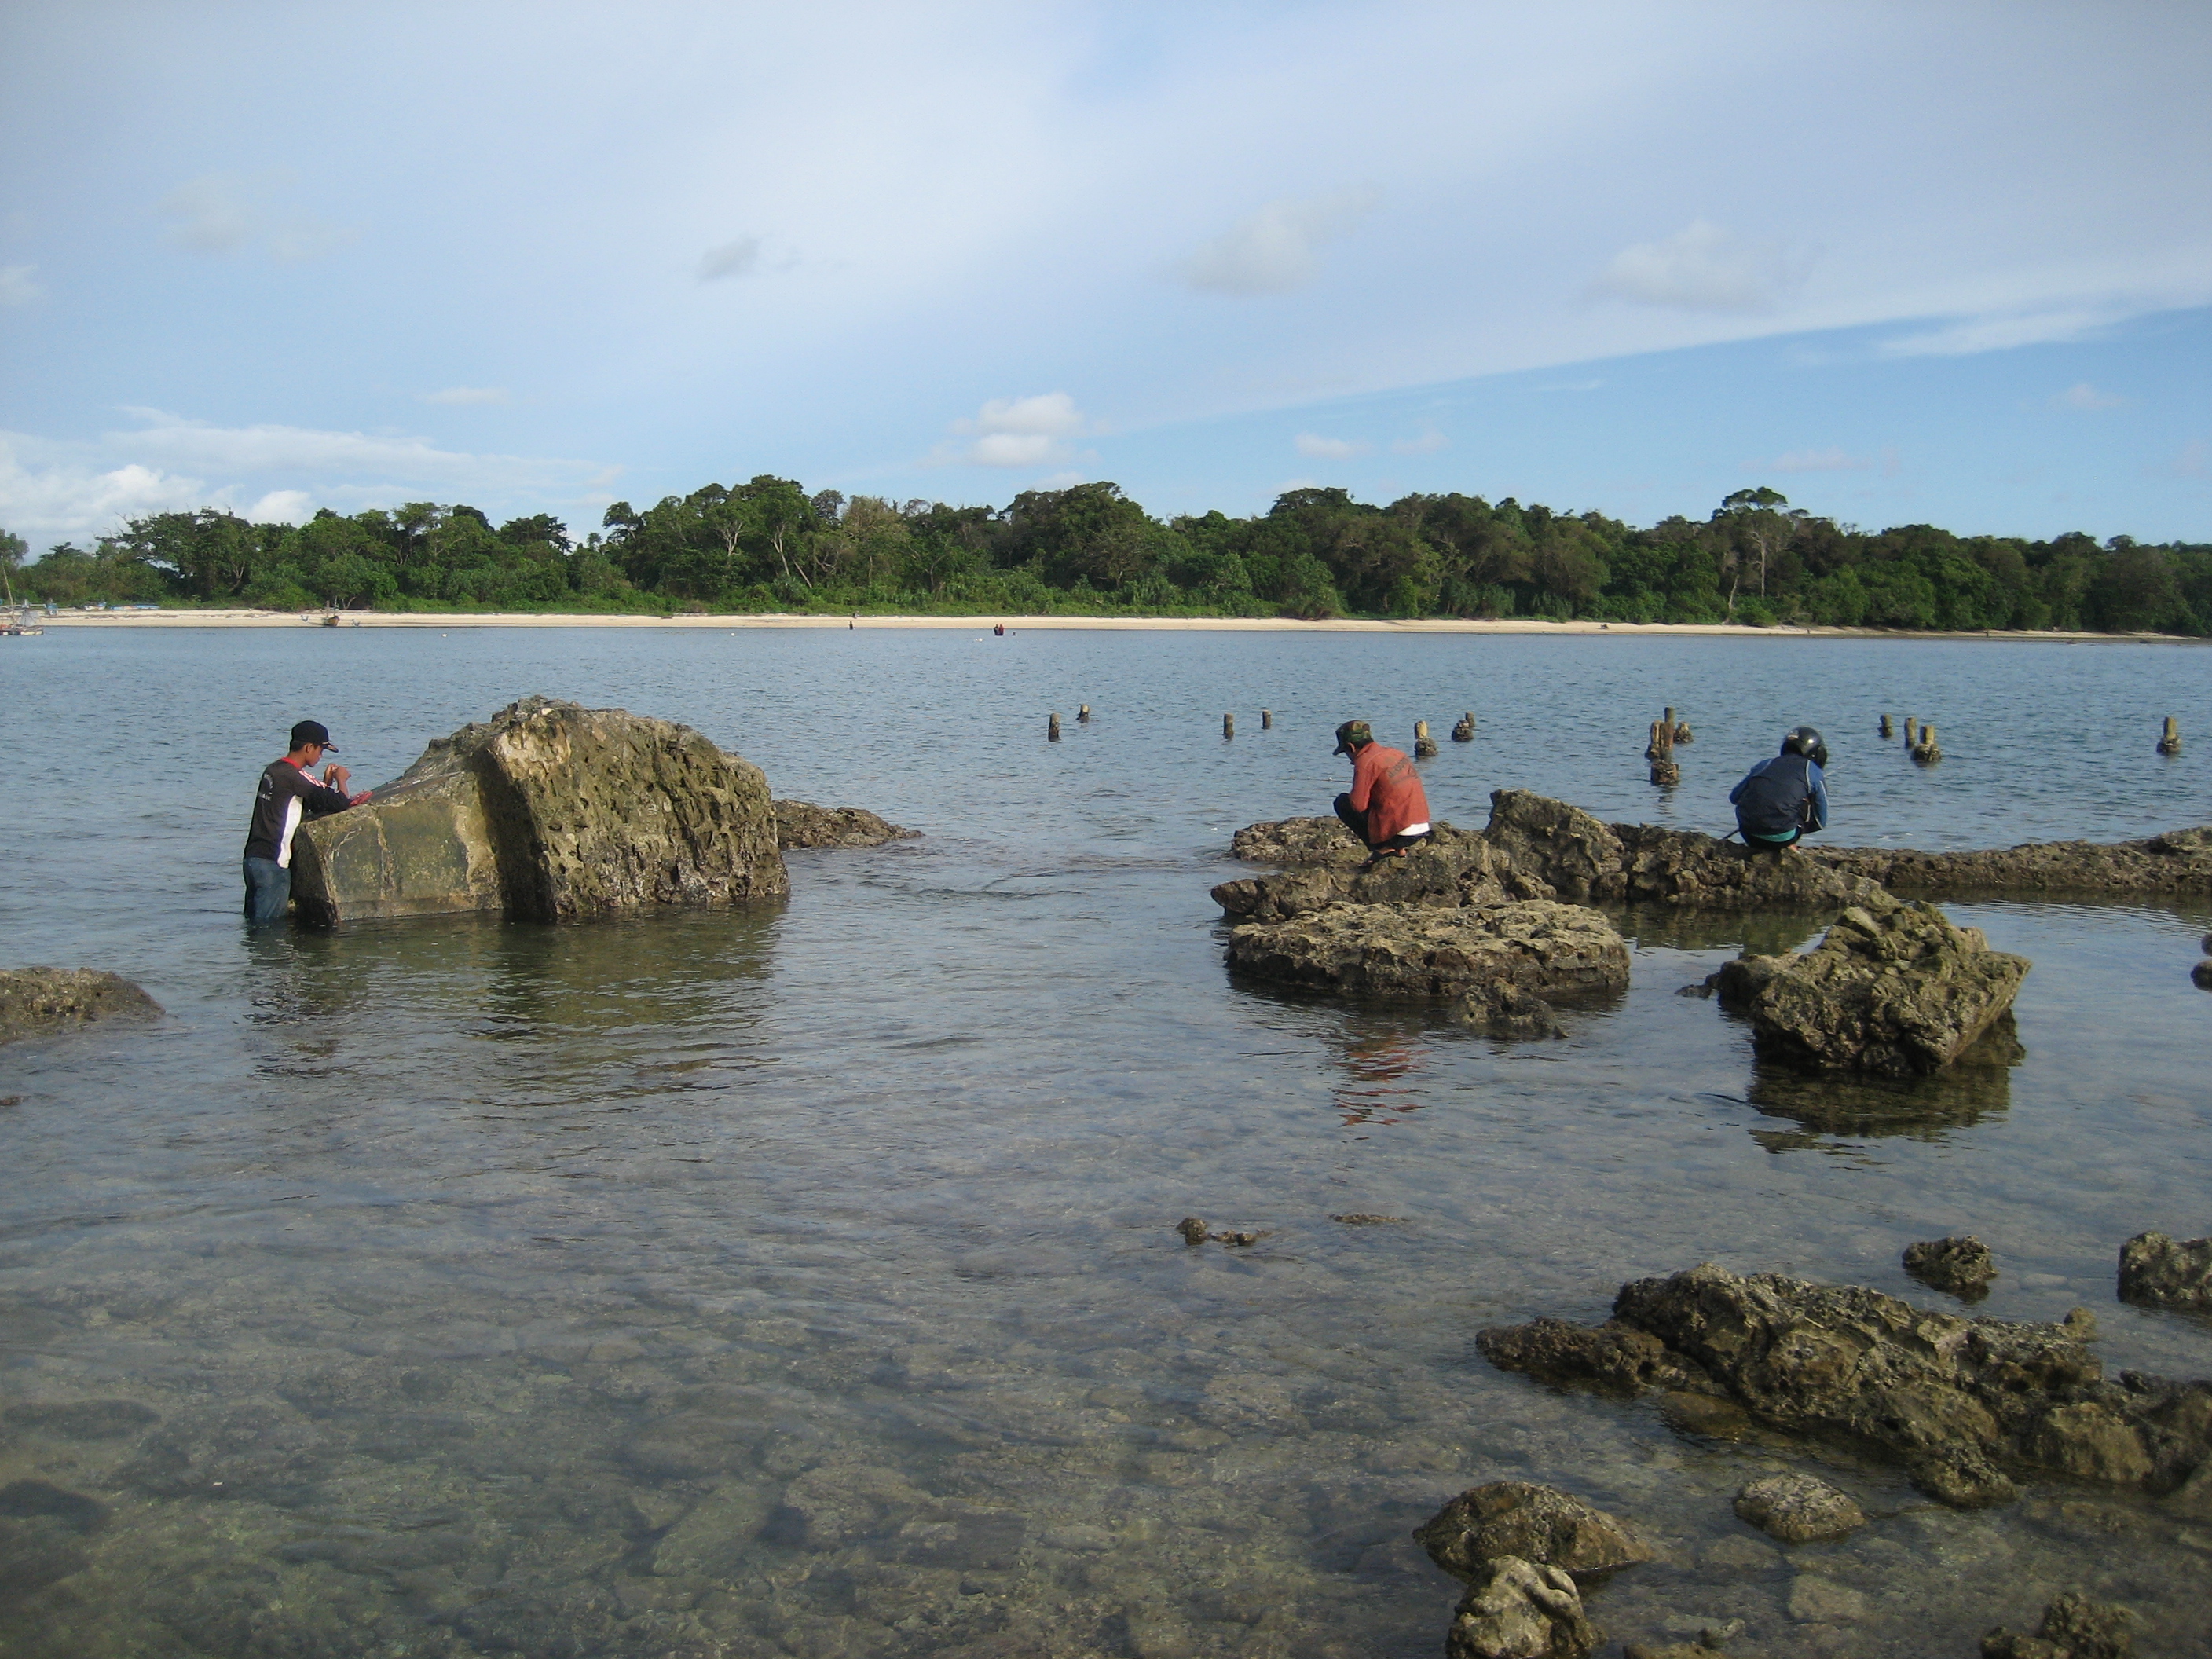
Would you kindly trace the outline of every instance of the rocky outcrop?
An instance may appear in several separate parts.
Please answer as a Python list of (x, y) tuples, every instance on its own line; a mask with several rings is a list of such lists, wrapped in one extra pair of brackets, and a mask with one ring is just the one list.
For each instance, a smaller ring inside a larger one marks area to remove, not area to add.
[(1789, 1473), (1749, 1483), (1738, 1492), (1732, 1506), (1738, 1517), (1786, 1543), (1795, 1544), (1840, 1538), (1866, 1524), (1867, 1517), (1858, 1504), (1846, 1494), (1813, 1476)]
[(1720, 909), (1882, 907), (1893, 902), (1877, 883), (1790, 852), (1776, 855), (1698, 834), (1643, 825), (1608, 824), (1573, 805), (1523, 791), (1495, 791), (1488, 825), (1477, 836), (1439, 823), (1436, 834), (1405, 860), (1389, 860), (1363, 873), (1365, 852), (1335, 818), (1301, 818), (1248, 826), (1232, 837), (1231, 854), (1249, 862), (1283, 865), (1292, 873), (1223, 883), (1212, 895), (1231, 915), (1267, 921), (1342, 900), (1453, 905), (1538, 897)]
[[(1821, 846), (1808, 842), (1778, 854), (1697, 833), (1638, 824), (1607, 823), (1572, 805), (1523, 790), (1494, 792), (1491, 817), (1480, 837), (1504, 860), (1490, 873), (1552, 888), (1562, 898), (1722, 909), (1883, 906), (1892, 892), (1931, 896), (2212, 891), (2212, 826), (2175, 830), (2139, 841), (2110, 844), (2076, 842), (1955, 853)], [(1249, 826), (1232, 837), (1231, 854), (1247, 861), (1289, 867), (1355, 868), (1365, 851), (1334, 817), (1293, 819)]]
[(2021, 1469), (2164, 1492), (2212, 1456), (2212, 1382), (2173, 1383), (2130, 1371), (2112, 1382), (2088, 1347), (2094, 1323), (2081, 1310), (2058, 1326), (1930, 1313), (1865, 1287), (1823, 1285), (1771, 1273), (1741, 1277), (1709, 1263), (1678, 1274), (1622, 1285), (1610, 1322), (1592, 1328), (1547, 1321), (1480, 1332), (1477, 1344), (1492, 1364), (1558, 1383), (1583, 1383), (1617, 1392), (1655, 1386), (1723, 1398), (1778, 1430), (1884, 1454), (1902, 1462), (1921, 1489), (1947, 1504), (1966, 1508), (2007, 1501), (2017, 1494), (2010, 1471)]
[(2046, 1606), (2038, 1632), (2033, 1636), (2013, 1632), (2001, 1626), (1991, 1630), (1979, 1644), (1983, 1659), (2131, 1659), (2136, 1651), (2134, 1636), (2135, 1616), (2128, 1607), (2070, 1592), (2060, 1595)]
[(1924, 1075), (1948, 1065), (2008, 1010), (2030, 964), (2025, 958), (1990, 950), (1979, 930), (1955, 928), (1933, 905), (1915, 902), (1877, 911), (1856, 906), (1844, 912), (1815, 949), (1798, 955), (1741, 957), (1723, 965), (1717, 981), (1723, 1006), (1749, 1016), (1761, 1055), (1814, 1068), (1858, 1071), (1893, 1077)]
[(326, 925), (365, 919), (491, 909), (535, 921), (563, 921), (673, 905), (718, 904), (779, 896), (788, 890), (766, 780), (756, 766), (724, 752), (696, 730), (658, 720), (533, 696), (430, 744), (416, 763), (362, 806), (305, 825), (295, 840), (293, 895), (304, 917)]
[(95, 969), (34, 967), (0, 971), (0, 1043), (51, 1034), (107, 1020), (156, 1018), (164, 1012), (137, 985), (112, 973)]
[(1652, 1552), (1608, 1514), (1557, 1488), (1519, 1481), (1498, 1481), (1462, 1492), (1413, 1534), (1439, 1568), (1471, 1584), (1485, 1577), (1490, 1563), (1509, 1556), (1564, 1571), (1582, 1583), (1601, 1579), (1626, 1567), (1653, 1559)]
[(1603, 1638), (1585, 1616), (1574, 1579), (1561, 1569), (1537, 1565), (1518, 1558), (1504, 1557), (1488, 1564), (1481, 1578), (1471, 1585), (1457, 1608), (1447, 1638), (1446, 1659), (1586, 1659)]
[[(1483, 837), (1440, 826), (1436, 834), (1401, 857), (1364, 861), (1310, 862), (1279, 872), (1224, 882), (1211, 890), (1213, 899), (1233, 918), (1260, 922), (1277, 921), (1342, 902), (1413, 905), (1446, 908), (1555, 896), (1549, 884), (1523, 876)], [(1280, 830), (1284, 825), (1261, 825), (1251, 830)], [(1292, 823), (1320, 823), (1321, 820), (1292, 820)]]
[(2120, 1251), (2118, 1293), (2120, 1300), (2140, 1304), (2212, 1311), (2212, 1237), (2179, 1242), (2160, 1232), (2148, 1231), (2128, 1240)]
[(1901, 893), (1936, 896), (2181, 893), (2212, 893), (2212, 826), (2172, 830), (2141, 840), (2116, 843), (2075, 842), (2020, 845), (2010, 848), (1941, 853), (1881, 848), (1829, 847), (1806, 849), (1808, 858), (1843, 873), (1855, 874)]
[(1931, 1287), (1971, 1301), (1981, 1299), (1998, 1273), (1991, 1251), (1980, 1240), (1970, 1235), (1911, 1243), (1902, 1252), (1902, 1266), (1906, 1273)]
[(896, 839), (915, 838), (921, 833), (890, 823), (872, 812), (855, 807), (824, 807), (801, 801), (778, 799), (772, 803), (779, 849), (784, 851), (823, 848), (860, 848), (875, 847)]
[(1523, 1027), (1548, 1021), (1551, 1012), (1537, 1000), (1618, 991), (1627, 983), (1629, 963), (1626, 943), (1602, 915), (1586, 908), (1541, 900), (1478, 907), (1447, 908), (1341, 903), (1276, 923), (1241, 925), (1231, 933), (1227, 956), (1231, 968), (1258, 978), (1352, 994), (1400, 998), (1460, 998), (1486, 1024), (1493, 1018)]
[(1231, 839), (1231, 855), (1248, 862), (1286, 866), (1356, 866), (1369, 857), (1368, 849), (1333, 815), (1328, 817), (1300, 817), (1249, 825), (1236, 832)]

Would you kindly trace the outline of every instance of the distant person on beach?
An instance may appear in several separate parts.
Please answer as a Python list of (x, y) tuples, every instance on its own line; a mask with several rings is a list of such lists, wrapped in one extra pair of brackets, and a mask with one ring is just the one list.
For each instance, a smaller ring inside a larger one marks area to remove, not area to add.
[(1401, 857), (1431, 833), (1425, 793), (1413, 761), (1403, 752), (1376, 743), (1367, 722), (1352, 720), (1337, 727), (1334, 753), (1350, 756), (1354, 769), (1351, 790), (1334, 798), (1335, 814), (1370, 851), (1370, 866), (1384, 857)]
[(349, 769), (333, 762), (326, 766), (319, 783), (311, 775), (311, 769), (334, 750), (326, 726), (308, 720), (291, 727), (289, 753), (267, 766), (261, 775), (244, 852), (245, 917), (255, 924), (283, 921), (289, 906), (294, 836), (301, 823), (336, 813), (369, 800), (369, 792), (348, 794)]
[(1826, 826), (1828, 808), (1823, 769), (1829, 756), (1820, 733), (1808, 726), (1797, 726), (1784, 734), (1778, 757), (1757, 763), (1731, 792), (1729, 800), (1735, 807), (1739, 830), (1747, 848), (1779, 850)]

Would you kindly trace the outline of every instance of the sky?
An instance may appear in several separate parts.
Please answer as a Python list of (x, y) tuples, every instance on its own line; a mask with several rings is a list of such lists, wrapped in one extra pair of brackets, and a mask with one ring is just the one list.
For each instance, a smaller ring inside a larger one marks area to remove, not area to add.
[(574, 3), (14, 0), (0, 26), (0, 524), (40, 550), (156, 511), (217, 505), (266, 520), (428, 499), (596, 527), (606, 507), (775, 473), (817, 490), (1002, 505), (1020, 491), (1109, 478), (1158, 514), (1261, 512), (1286, 488), (1340, 485), (1366, 501), (1451, 489), (1650, 523), (1760, 483), (1849, 524), (1936, 523), (1965, 532), (2212, 539), (2212, 6), (2106, 0), (1462, 3)]

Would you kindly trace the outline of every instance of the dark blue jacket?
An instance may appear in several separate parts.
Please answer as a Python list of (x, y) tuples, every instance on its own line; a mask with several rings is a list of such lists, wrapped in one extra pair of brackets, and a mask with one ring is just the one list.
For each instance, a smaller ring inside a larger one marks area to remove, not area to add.
[(1771, 840), (1783, 840), (1790, 829), (1813, 833), (1826, 827), (1828, 805), (1822, 770), (1808, 758), (1791, 752), (1757, 763), (1731, 792), (1729, 800), (1738, 808), (1738, 824), (1745, 833)]

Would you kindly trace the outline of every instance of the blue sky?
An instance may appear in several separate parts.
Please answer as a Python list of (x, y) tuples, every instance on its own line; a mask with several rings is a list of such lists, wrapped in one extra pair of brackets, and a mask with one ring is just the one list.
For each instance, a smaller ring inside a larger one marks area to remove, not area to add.
[(595, 525), (604, 507), (770, 471), (848, 492), (1002, 503), (1022, 489), (1110, 477), (1156, 511), (1257, 511), (1293, 483), (1341, 484), (1365, 498), (1455, 489), (1650, 521), (1759, 482), (1851, 523), (2212, 540), (2212, 9), (2158, 3), (1451, 4), (171, 5), (81, 0), (0, 11), (0, 523), (41, 546), (153, 510), (215, 503), (270, 518), (427, 498)]

